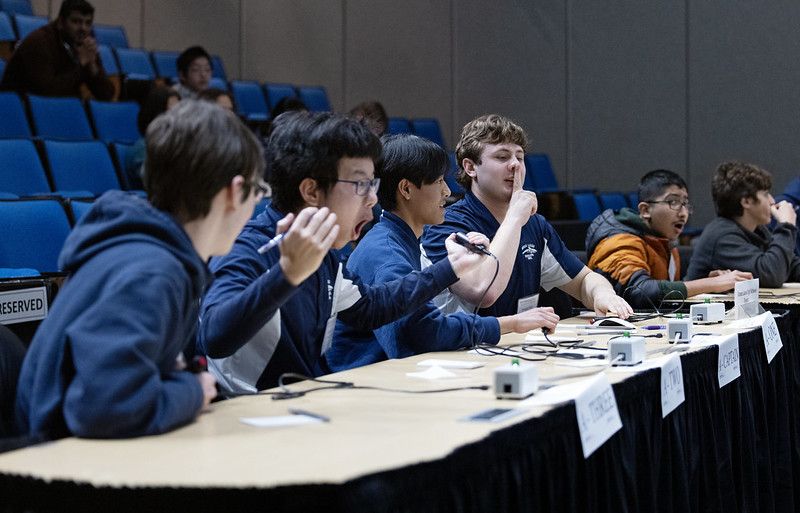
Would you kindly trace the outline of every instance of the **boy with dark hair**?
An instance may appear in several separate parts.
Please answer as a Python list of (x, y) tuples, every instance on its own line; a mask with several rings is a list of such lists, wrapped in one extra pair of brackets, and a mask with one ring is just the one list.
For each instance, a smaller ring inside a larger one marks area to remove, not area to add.
[(179, 355), (194, 340), (200, 299), (211, 278), (205, 263), (210, 256), (226, 254), (262, 194), (263, 157), (260, 144), (235, 115), (209, 102), (182, 102), (153, 121), (146, 133), (146, 185), (149, 202), (120, 191), (111, 191), (101, 196), (68, 236), (60, 257), (60, 268), (70, 273), (48, 315), (39, 328), (25, 357), (18, 385), (17, 418), (23, 433), (56, 438), (71, 435), (92, 438), (120, 438), (159, 434), (189, 423), (216, 396), (215, 381), (208, 372), (193, 374), (181, 369)]
[[(411, 134), (402, 134), (384, 138), (383, 158), (375, 174), (381, 181), (378, 198), (384, 209), (379, 222), (360, 242), (347, 261), (347, 269), (367, 284), (375, 285), (401, 277), (421, 269), (421, 252), (419, 242), (424, 226), (443, 223), (446, 199), (451, 193), (443, 178), (450, 165), (447, 153), (438, 144)], [(333, 345), (325, 356), (332, 370), (342, 370), (391, 358), (399, 358), (430, 351), (447, 351), (472, 346), (473, 340), (497, 344), (502, 333), (527, 331), (543, 327), (554, 330), (559, 317), (550, 309), (532, 309), (515, 315), (499, 317), (481, 317), (463, 313), (444, 314), (430, 301), (405, 317), (372, 331), (358, 330), (338, 320)], [(482, 234), (470, 233), (469, 237), (474, 243), (488, 245), (489, 241)]]
[(732, 289), (735, 282), (751, 278), (750, 273), (721, 271), (708, 272), (701, 278), (684, 282), (680, 280), (680, 261), (675, 243), (683, 230), (692, 211), (685, 181), (677, 174), (668, 170), (654, 170), (644, 175), (640, 182), (638, 194), (638, 213), (629, 208), (623, 208), (617, 213), (610, 209), (605, 211), (592, 222), (586, 235), (586, 249), (589, 260), (588, 267), (603, 275), (613, 284), (616, 291), (636, 307), (655, 308), (665, 299), (680, 300), (702, 293), (723, 292)]
[(92, 34), (94, 7), (85, 0), (63, 0), (57, 19), (51, 23), (32, 32), (22, 41), (8, 62), (0, 88), (19, 92), (45, 96), (78, 97), (82, 95), (81, 86), (86, 86), (97, 100), (111, 100), (115, 93), (114, 86), (104, 71), (95, 39)]
[[(374, 163), (380, 156), (380, 140), (362, 124), (351, 118), (327, 112), (314, 113), (287, 113), (278, 117), (268, 144), (267, 156), (273, 194), (271, 205), (242, 231), (230, 254), (210, 263), (217, 277), (204, 300), (197, 348), (209, 356), (209, 367), (225, 389), (240, 392), (251, 392), (275, 386), (282, 374), (292, 372), (314, 377), (329, 372), (325, 354), (331, 344), (337, 317), (360, 329), (370, 330), (399, 318), (423, 304), (474, 266), (482, 258), (449, 241), (449, 256), (437, 266), (376, 287), (366, 286), (342, 267), (337, 250), (358, 237), (363, 226), (371, 219), (379, 181), (374, 175)], [(301, 273), (289, 273), (280, 267), (289, 248), (290, 234), (283, 238), (277, 251), (264, 249), (275, 235), (284, 231), (290, 222), (291, 230), (319, 232), (302, 254), (314, 253), (315, 257)], [(275, 301), (275, 290), (288, 291), (286, 301)], [(285, 213), (290, 221), (278, 222)], [(276, 302), (281, 310), (273, 314)]]
[(192, 46), (183, 51), (178, 57), (176, 63), (179, 82), (172, 86), (175, 91), (184, 99), (190, 98), (195, 99), (200, 92), (208, 88), (212, 75), (212, 70), (211, 57), (203, 47), (199, 46)]
[(444, 223), (426, 227), (422, 240), (424, 248), (431, 261), (436, 262), (443, 258), (444, 239), (448, 233), (475, 231), (486, 234), (492, 241), (488, 248), (498, 259), (487, 259), (473, 272), (450, 288), (451, 293), (437, 302), (445, 312), (472, 311), (478, 304), (480, 314), (496, 316), (513, 315), (538, 307), (540, 289), (549, 290), (556, 286), (604, 316), (611, 311), (624, 318), (632, 313), (630, 306), (616, 295), (608, 282), (588, 269), (566, 248), (558, 235), (542, 216), (536, 214), (537, 202), (535, 193), (522, 189), (525, 175), (524, 154), (528, 139), (523, 130), (509, 119), (498, 115), (488, 115), (474, 119), (465, 125), (456, 148), (456, 159), (460, 168), (457, 180), (467, 191), (464, 198), (447, 208)]
[[(785, 281), (800, 281), (800, 259), (794, 252), (797, 235), (796, 219), (797, 215), (791, 203), (785, 200), (776, 204), (770, 192), (772, 181), (768, 172), (755, 165), (739, 162), (726, 162), (720, 164), (712, 180), (712, 197), (718, 217), (706, 226), (695, 247), (687, 273), (687, 279), (704, 275), (709, 269), (736, 267), (752, 273), (762, 287), (781, 287)], [(767, 227), (773, 217), (777, 223), (771, 233)]]

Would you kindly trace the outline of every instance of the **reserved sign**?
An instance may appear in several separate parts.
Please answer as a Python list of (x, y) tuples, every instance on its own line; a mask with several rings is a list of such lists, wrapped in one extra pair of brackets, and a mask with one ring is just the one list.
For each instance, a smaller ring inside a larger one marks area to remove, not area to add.
[(44, 319), (47, 315), (48, 309), (46, 287), (39, 287), (0, 292), (0, 323), (5, 324), (9, 324), (40, 320)]

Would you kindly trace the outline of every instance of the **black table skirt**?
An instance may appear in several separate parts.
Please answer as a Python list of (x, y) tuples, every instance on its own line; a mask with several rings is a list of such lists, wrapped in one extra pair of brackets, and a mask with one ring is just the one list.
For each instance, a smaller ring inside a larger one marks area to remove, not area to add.
[(51, 482), (0, 474), (0, 511), (62, 511), (83, 509), (121, 511), (330, 511), (555, 512), (795, 512), (800, 510), (800, 421), (798, 403), (800, 388), (800, 354), (796, 335), (800, 332), (800, 307), (785, 311), (775, 311), (784, 346), (771, 363), (767, 364), (760, 328), (739, 336), (741, 377), (720, 390), (717, 378), (717, 347), (682, 356), (686, 401), (663, 420), (661, 415), (659, 370), (646, 371), (613, 386), (624, 427), (586, 460), (583, 456), (573, 404), (558, 407), (543, 416), (500, 430), (484, 440), (460, 448), (442, 460), (366, 476), (340, 485), (307, 485), (262, 489), (146, 489), (100, 488), (63, 481)]

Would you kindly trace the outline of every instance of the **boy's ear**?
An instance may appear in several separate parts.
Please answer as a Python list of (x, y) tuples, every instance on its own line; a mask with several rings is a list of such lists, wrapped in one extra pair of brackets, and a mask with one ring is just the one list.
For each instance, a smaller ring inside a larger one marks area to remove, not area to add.
[(312, 178), (308, 177), (301, 181), (299, 188), (300, 194), (306, 206), (320, 207), (321, 201), (324, 192), (319, 188), (316, 180)]
[(397, 188), (397, 192), (406, 200), (410, 199), (410, 188), (411, 184), (409, 180), (404, 178), (398, 184)]
[(650, 208), (650, 204), (646, 202), (639, 202), (638, 207), (639, 214), (642, 219), (649, 219), (651, 216)]

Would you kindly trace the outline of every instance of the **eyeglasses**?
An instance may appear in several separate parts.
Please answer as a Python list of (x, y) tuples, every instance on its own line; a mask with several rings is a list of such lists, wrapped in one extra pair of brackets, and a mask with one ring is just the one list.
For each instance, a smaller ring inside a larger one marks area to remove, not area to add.
[(253, 188), (257, 198), (261, 199), (268, 195), (271, 191), (270, 187), (265, 181), (261, 180), (256, 180), (258, 181), (247, 182), (248, 186)]
[(356, 195), (362, 196), (366, 196), (370, 191), (376, 191), (379, 187), (380, 182), (380, 178), (375, 178), (371, 180), (369, 179), (363, 179), (355, 181), (338, 179), (338, 182), (350, 183), (355, 184), (355, 191)]
[(675, 211), (679, 211), (685, 207), (690, 215), (693, 213), (693, 207), (688, 201), (684, 202), (678, 200), (672, 199), (674, 200), (649, 201), (645, 202), (647, 203), (654, 204), (659, 203), (663, 203), (667, 204), (670, 209)]

